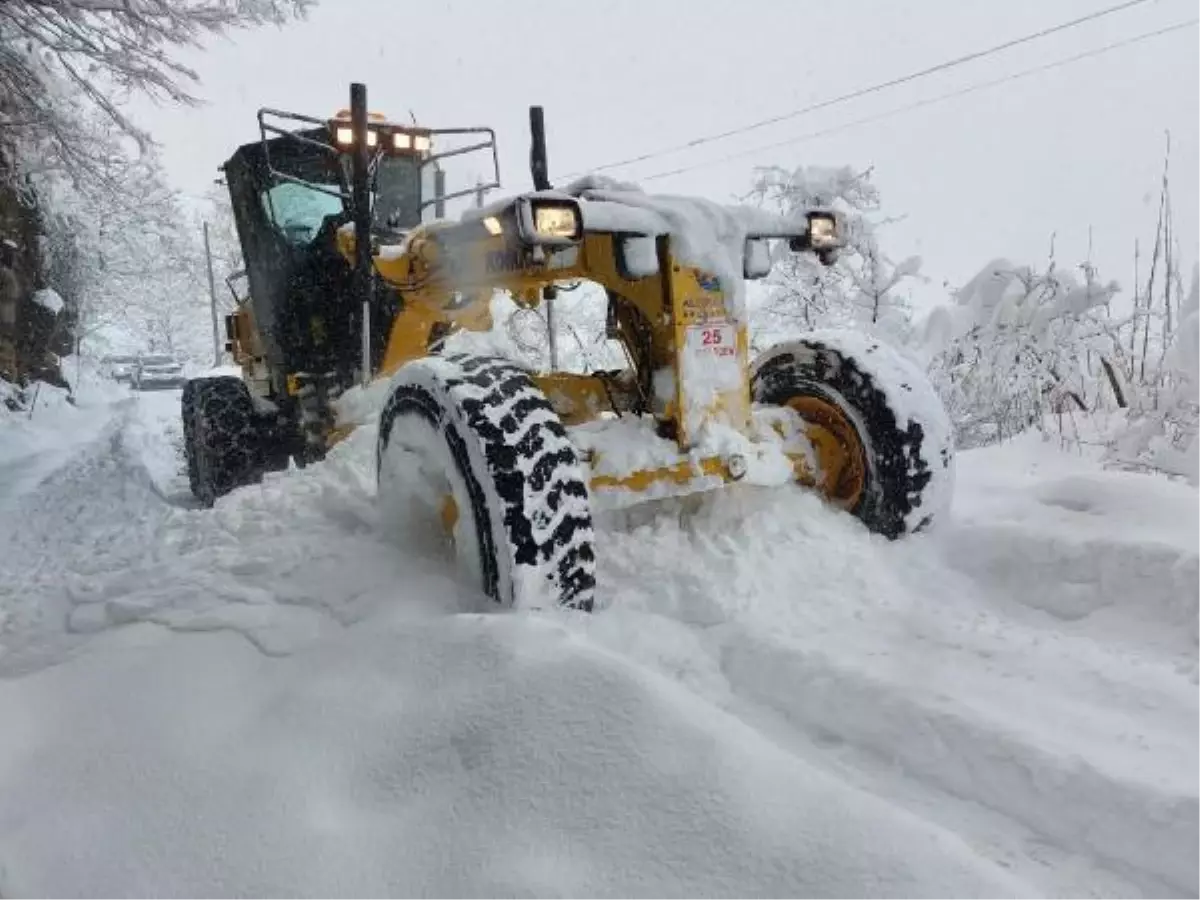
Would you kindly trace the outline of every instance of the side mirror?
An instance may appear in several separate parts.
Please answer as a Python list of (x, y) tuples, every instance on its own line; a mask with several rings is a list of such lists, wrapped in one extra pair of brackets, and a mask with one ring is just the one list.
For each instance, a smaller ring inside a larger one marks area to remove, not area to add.
[(745, 241), (743, 260), (743, 274), (745, 279), (750, 280), (760, 279), (767, 276), (771, 272), (772, 264), (769, 239), (765, 238), (750, 238)]

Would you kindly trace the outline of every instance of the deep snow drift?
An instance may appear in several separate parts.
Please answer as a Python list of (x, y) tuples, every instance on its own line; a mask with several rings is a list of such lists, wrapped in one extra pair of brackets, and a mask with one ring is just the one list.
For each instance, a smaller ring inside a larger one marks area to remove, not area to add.
[(1197, 491), (1161, 478), (1113, 472), (1035, 435), (960, 457), (954, 517), (930, 534), (889, 544), (800, 490), (743, 490), (615, 514), (600, 524), (600, 611), (593, 615), (494, 613), (435, 556), (413, 556), (386, 532), (374, 508), (373, 429), (363, 428), (321, 465), (271, 476), (206, 510), (191, 509), (177, 459), (178, 395), (171, 392), (46, 417), (24, 446), (53, 446), (56, 427), (76, 440), (55, 456), (10, 455), (0, 494), (0, 894), (889, 895), (1195, 895), (1197, 891)]

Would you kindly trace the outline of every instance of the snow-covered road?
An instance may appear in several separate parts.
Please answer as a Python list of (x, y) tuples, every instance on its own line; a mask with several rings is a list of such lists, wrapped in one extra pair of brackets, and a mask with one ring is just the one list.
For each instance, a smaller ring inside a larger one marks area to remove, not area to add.
[(192, 509), (178, 468), (178, 393), (145, 395), (84, 414), (69, 453), (9, 465), (0, 497), (0, 895), (369, 895), (1197, 895), (1198, 887), (1197, 497), (1195, 489), (1152, 476), (1116, 473), (1034, 436), (961, 456), (954, 519), (932, 533), (889, 544), (801, 491), (726, 491), (697, 502), (630, 511), (600, 527), (600, 612), (489, 614), (438, 558), (406, 552), (379, 522), (374, 504), (373, 429), (365, 426), (320, 466), (277, 474), (204, 510)]

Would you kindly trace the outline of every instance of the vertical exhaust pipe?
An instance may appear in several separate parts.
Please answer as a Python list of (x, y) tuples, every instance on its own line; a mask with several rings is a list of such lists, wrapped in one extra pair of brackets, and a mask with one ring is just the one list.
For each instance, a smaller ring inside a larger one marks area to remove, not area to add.
[(351, 191), (355, 232), (355, 245), (354, 288), (362, 303), (361, 352), (361, 378), (364, 385), (368, 383), (371, 375), (370, 356), (370, 314), (373, 290), (373, 269), (371, 245), (371, 218), (369, 172), (370, 154), (367, 136), (367, 104), (366, 85), (353, 82), (350, 87), (350, 105), (353, 136), (352, 175)]
[(542, 191), (551, 189), (551, 185), (548, 175), (548, 165), (544, 125), (544, 112), (542, 106), (531, 106), (529, 111), (530, 115), (531, 145), (530, 164), (532, 179), (535, 190)]

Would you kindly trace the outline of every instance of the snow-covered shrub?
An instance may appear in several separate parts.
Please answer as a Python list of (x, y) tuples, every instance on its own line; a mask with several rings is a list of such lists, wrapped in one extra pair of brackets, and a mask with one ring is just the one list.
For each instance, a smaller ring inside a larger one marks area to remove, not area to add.
[(952, 304), (934, 310), (924, 324), (923, 346), (930, 361), (930, 373), (950, 412), (959, 446), (966, 448), (999, 441), (1042, 422), (1046, 413), (1087, 410), (1098, 390), (1096, 373), (1114, 353), (1114, 337), (1107, 311), (1118, 284), (1100, 285), (1089, 267), (1082, 283), (1069, 273), (1052, 268), (1044, 273), (1003, 260), (994, 260), (954, 294)]
[(1160, 364), (1152, 369), (1149, 380), (1140, 385), (1126, 420), (1126, 427), (1116, 435), (1109, 452), (1109, 459), (1119, 465), (1145, 466), (1185, 477), (1193, 484), (1200, 483), (1200, 441), (1198, 437), (1198, 392), (1200, 388), (1200, 266), (1193, 269), (1190, 291), (1179, 305), (1177, 326), (1168, 333), (1169, 342), (1162, 348)]

